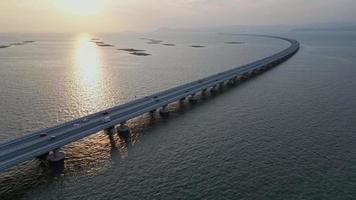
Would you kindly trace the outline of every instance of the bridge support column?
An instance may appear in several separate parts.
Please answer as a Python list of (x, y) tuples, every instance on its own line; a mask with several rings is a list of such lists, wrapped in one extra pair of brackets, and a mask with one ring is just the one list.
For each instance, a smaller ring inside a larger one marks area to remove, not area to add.
[(64, 153), (60, 152), (60, 149), (58, 148), (56, 149), (54, 149), (50, 155), (48, 157), (48, 161), (51, 163), (58, 163), (63, 162), (65, 158)]
[(115, 129), (115, 127), (113, 126), (111, 127), (110, 127), (104, 130), (105, 133), (109, 135), (113, 133)]
[(264, 71), (260, 68), (257, 69), (256, 68), (253, 72), (253, 75), (257, 75), (263, 72)]
[(223, 89), (225, 82), (221, 82), (219, 85), (219, 89)]
[(235, 81), (237, 84), (241, 83), (242, 79), (241, 81), (241, 76), (237, 76), (236, 78), (235, 76)]
[(204, 99), (207, 95), (207, 89), (203, 89), (201, 92), (201, 95)]
[(128, 126), (127, 126), (126, 122), (122, 122), (124, 123), (119, 123), (121, 124), (117, 127), (116, 131), (117, 129), (118, 134), (125, 135), (129, 134), (130, 131)]
[(167, 106), (168, 105), (164, 106), (160, 109), (160, 111), (159, 112), (162, 117), (168, 117), (169, 116), (169, 112)]
[(211, 92), (213, 94), (215, 94), (219, 92), (218, 85), (216, 85), (212, 87)]
[(37, 156), (38, 159), (43, 160), (47, 159), (47, 158), (49, 154), (49, 152), (45, 153), (39, 156)]
[(240, 79), (243, 81), (247, 80), (249, 78), (249, 74), (243, 74)]
[(234, 86), (235, 84), (235, 77), (234, 79), (230, 79), (228, 82), (229, 87), (230, 86)]
[(189, 102), (192, 103), (197, 103), (198, 99), (199, 98), (195, 96), (197, 95), (191, 95), (193, 96), (189, 97)]

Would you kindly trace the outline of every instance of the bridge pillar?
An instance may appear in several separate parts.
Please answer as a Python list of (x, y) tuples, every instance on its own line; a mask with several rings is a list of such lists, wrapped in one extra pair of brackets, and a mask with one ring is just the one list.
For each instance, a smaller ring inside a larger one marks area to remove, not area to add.
[(54, 149), (50, 155), (48, 157), (48, 161), (51, 163), (58, 163), (63, 162), (65, 158), (64, 153), (60, 152), (60, 149), (58, 148), (56, 149)]
[(189, 102), (192, 103), (197, 103), (198, 99), (196, 96), (197, 95), (191, 95), (193, 96), (189, 97)]
[(129, 134), (130, 131), (128, 126), (127, 126), (126, 122), (122, 122), (124, 123), (119, 123), (121, 124), (117, 127), (116, 131), (117, 129), (118, 134), (125, 135)]
[(213, 94), (215, 94), (219, 92), (218, 85), (216, 85), (212, 87), (211, 92)]
[(249, 74), (247, 73), (246, 73), (242, 75), (240, 79), (243, 81), (248, 79), (249, 78)]
[(203, 98), (206, 97), (207, 93), (207, 89), (204, 89), (201, 91), (201, 95)]
[(113, 126), (111, 127), (110, 127), (104, 130), (105, 133), (109, 135), (113, 133), (115, 129), (115, 127)]
[(49, 154), (49, 152), (45, 153), (39, 156), (37, 156), (38, 159), (43, 160), (47, 159), (47, 158)]
[(231, 86), (235, 85), (236, 81), (235, 83), (235, 77), (234, 79), (230, 79), (228, 82), (228, 85)]
[(224, 86), (225, 82), (221, 82), (219, 85), (219, 86), (221, 90)]
[(167, 107), (167, 106), (168, 105), (164, 106), (161, 108), (159, 112), (162, 117), (168, 117), (169, 115), (169, 111)]
[(241, 83), (240, 82), (240, 78), (241, 77), (238, 76), (234, 77), (234, 80), (235, 84)]

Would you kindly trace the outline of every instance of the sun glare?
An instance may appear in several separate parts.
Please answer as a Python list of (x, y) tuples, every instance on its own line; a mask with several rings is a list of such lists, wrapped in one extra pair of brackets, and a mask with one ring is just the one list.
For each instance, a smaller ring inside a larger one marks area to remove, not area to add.
[(78, 71), (78, 75), (82, 83), (83, 87), (87, 87), (94, 86), (98, 83), (101, 71), (100, 69), (101, 67), (101, 61), (99, 53), (96, 47), (93, 43), (90, 42), (90, 38), (89, 37), (85, 35), (80, 35), (77, 41), (75, 56), (75, 61), (76, 67)]
[(102, 79), (101, 81), (102, 76), (101, 59), (99, 51), (86, 35), (81, 35), (77, 40), (74, 55), (75, 73), (78, 83), (80, 87), (82, 92), (95, 96), (100, 93), (101, 89)]
[(82, 34), (77, 36), (76, 43), (75, 41), (72, 55), (73, 61), (73, 76), (76, 81), (75, 88), (73, 95), (78, 99), (80, 99), (81, 105), (85, 108), (93, 108), (93, 105), (103, 105), (105, 100), (103, 74), (102, 56), (98, 48), (95, 43), (91, 42), (91, 36), (87, 34)]
[(103, 1), (101, 0), (60, 0), (62, 1), (58, 1), (58, 2), (63, 9), (75, 15), (93, 15), (99, 13), (103, 6)]

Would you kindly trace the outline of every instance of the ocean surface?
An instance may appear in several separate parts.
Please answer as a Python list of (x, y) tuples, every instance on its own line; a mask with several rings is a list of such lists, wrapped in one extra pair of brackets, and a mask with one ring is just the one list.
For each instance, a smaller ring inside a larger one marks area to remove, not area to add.
[[(157, 115), (144, 115), (127, 122), (131, 129), (130, 138), (124, 139), (115, 134), (111, 137), (102, 132), (66, 146), (62, 150), (67, 156), (63, 167), (53, 168), (36, 159), (26, 162), (0, 174), (0, 199), (212, 199), (356, 199), (356, 32), (287, 32), (283, 36), (300, 40), (301, 49), (294, 57), (277, 67), (233, 88), (226, 87), (219, 95), (202, 96), (197, 104), (179, 103), (170, 105), (171, 116), (165, 119)], [(31, 40), (35, 42), (0, 49), (0, 141), (20, 136), (29, 132), (73, 119), (141, 97), (266, 57), (287, 47), (289, 43), (270, 38), (224, 35), (213, 33), (160, 33), (140, 34), (136, 33), (106, 34), (9, 34), (1, 33), (0, 46)], [(129, 48), (142, 49), (152, 55), (144, 56), (132, 55), (117, 48)], [(101, 47), (92, 42), (90, 38), (98, 38), (114, 47)], [(152, 44), (144, 37), (176, 45)], [(190, 45), (201, 45), (206, 47), (196, 49)], [(241, 44), (228, 44), (228, 42), (244, 42)]]

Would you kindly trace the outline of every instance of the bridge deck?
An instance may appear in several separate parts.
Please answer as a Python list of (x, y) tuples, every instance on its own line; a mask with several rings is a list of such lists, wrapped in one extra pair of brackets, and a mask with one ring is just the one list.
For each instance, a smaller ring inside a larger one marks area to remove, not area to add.
[[(121, 105), (58, 125), (30, 133), (18, 138), (0, 143), (0, 171), (7, 169), (19, 163), (39, 156), (54, 150), (72, 142), (76, 141), (90, 135), (106, 129), (148, 112), (152, 111), (176, 101), (194, 94), (203, 90), (208, 89), (226, 81), (251, 73), (255, 70), (275, 66), (284, 61), (296, 53), (299, 49), (299, 43), (295, 40), (286, 38), (269, 36), (263, 36), (284, 40), (289, 42), (290, 46), (282, 51), (273, 55), (251, 63), (222, 72), (205, 78), (182, 85), (148, 96), (141, 98), (125, 104)], [(111, 121), (105, 122), (104, 118), (109, 116)], [(45, 132), (46, 135), (40, 134)]]

